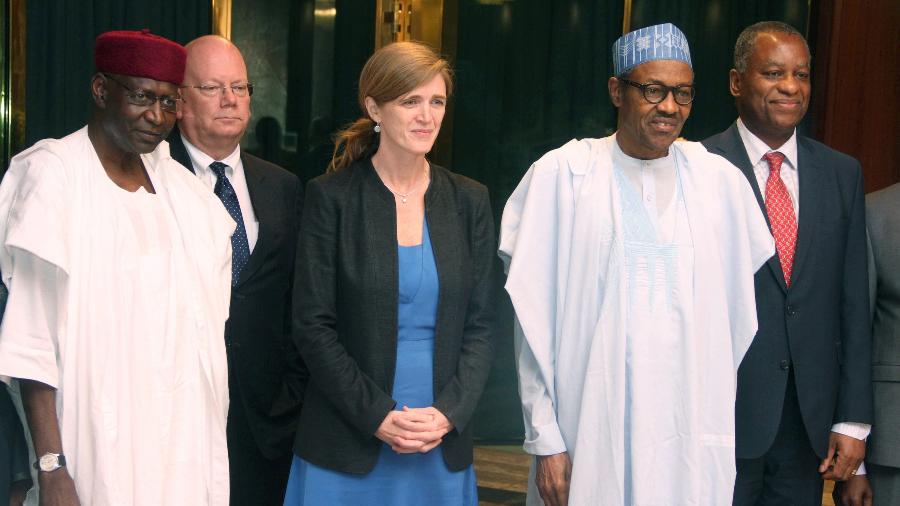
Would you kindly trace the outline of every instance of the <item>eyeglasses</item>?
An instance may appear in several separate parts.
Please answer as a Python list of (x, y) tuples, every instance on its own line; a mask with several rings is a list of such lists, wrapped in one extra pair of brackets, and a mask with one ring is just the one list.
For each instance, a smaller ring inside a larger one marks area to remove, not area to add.
[(617, 78), (618, 80), (641, 90), (644, 98), (649, 102), (653, 104), (658, 104), (664, 101), (670, 92), (671, 92), (676, 103), (680, 105), (689, 105), (695, 97), (696, 91), (694, 87), (690, 85), (674, 86), (668, 86), (654, 83), (648, 84), (642, 84), (622, 78)]
[(122, 82), (114, 78), (110, 74), (103, 73), (104, 77), (116, 83), (127, 91), (125, 94), (130, 104), (137, 106), (150, 108), (158, 101), (162, 110), (172, 113), (176, 112), (177, 108), (177, 104), (180, 98), (176, 96), (166, 95), (157, 96), (156, 94), (139, 89), (135, 90)]
[(229, 85), (195, 85), (183, 86), (180, 88), (190, 88), (197, 89), (203, 95), (209, 97), (213, 97), (221, 94), (225, 94), (226, 89), (230, 89), (234, 95), (239, 97), (252, 96), (254, 84), (248, 82)]

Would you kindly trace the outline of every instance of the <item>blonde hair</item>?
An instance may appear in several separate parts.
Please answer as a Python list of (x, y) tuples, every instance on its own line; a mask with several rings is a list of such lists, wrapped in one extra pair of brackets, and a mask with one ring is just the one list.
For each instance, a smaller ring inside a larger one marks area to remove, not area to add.
[(378, 49), (368, 60), (362, 70), (359, 81), (358, 102), (363, 115), (340, 131), (335, 136), (335, 146), (329, 171), (340, 170), (371, 153), (378, 144), (378, 136), (374, 130), (375, 123), (369, 116), (365, 103), (366, 97), (370, 97), (378, 104), (383, 104), (394, 100), (439, 75), (445, 80), (448, 98), (452, 92), (452, 73), (449, 63), (428, 46), (415, 42), (396, 42)]

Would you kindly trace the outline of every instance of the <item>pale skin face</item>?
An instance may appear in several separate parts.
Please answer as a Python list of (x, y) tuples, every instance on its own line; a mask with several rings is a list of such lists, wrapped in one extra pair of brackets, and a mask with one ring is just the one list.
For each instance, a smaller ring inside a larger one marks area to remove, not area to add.
[(446, 111), (447, 98), (446, 93), (446, 84), (442, 76), (436, 75), (427, 82), (390, 102), (378, 104), (370, 97), (366, 97), (366, 107), (371, 118), (381, 125), (381, 138), (378, 150), (383, 155), (399, 158), (415, 157), (422, 158), (432, 149)]
[(791, 137), (795, 128), (802, 120), (808, 108), (811, 90), (810, 73), (810, 58), (802, 39), (796, 35), (781, 33), (760, 33), (757, 38), (745, 72), (739, 73), (735, 68), (730, 71), (730, 91), (735, 98), (740, 117), (748, 129), (773, 149), (779, 148)]
[[(666, 156), (670, 145), (678, 138), (684, 124), (690, 113), (692, 104), (682, 105), (675, 102), (673, 95), (669, 93), (662, 102), (655, 104), (648, 102), (643, 96), (641, 90), (622, 82), (615, 77), (611, 77), (608, 82), (609, 94), (614, 105), (619, 109), (618, 126), (616, 137), (618, 144), (624, 153), (637, 159), (654, 159)], [(662, 84), (668, 86), (684, 86), (693, 84), (693, 71), (686, 62), (671, 60), (655, 60), (638, 65), (631, 72), (629, 80), (642, 84)]]
[[(251, 115), (251, 98), (249, 94), (242, 97), (236, 95), (228, 86), (248, 83), (247, 69), (239, 50), (227, 40), (214, 36), (204, 36), (187, 45), (188, 54), (184, 82), (181, 90), (183, 101), (178, 113), (180, 130), (190, 142), (208, 155), (218, 160), (227, 156), (237, 147), (248, 125)], [(200, 85), (226, 86), (224, 93), (220, 91), (211, 97), (203, 95), (200, 90), (190, 87)]]

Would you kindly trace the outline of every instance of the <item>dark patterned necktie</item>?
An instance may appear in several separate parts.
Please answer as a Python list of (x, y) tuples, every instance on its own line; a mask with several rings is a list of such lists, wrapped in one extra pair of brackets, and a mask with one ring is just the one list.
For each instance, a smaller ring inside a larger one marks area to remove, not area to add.
[(225, 171), (227, 165), (216, 160), (209, 167), (217, 178), (214, 190), (215, 195), (219, 197), (228, 212), (235, 221), (237, 226), (231, 239), (232, 245), (232, 286), (236, 285), (242, 270), (249, 258), (250, 254), (249, 246), (239, 201), (233, 187), (226, 176)]
[(764, 156), (769, 166), (770, 172), (765, 189), (765, 205), (775, 241), (776, 248), (782, 267), (786, 286), (790, 288), (792, 281), (792, 272), (797, 236), (797, 223), (792, 200), (784, 182), (780, 176), (780, 170), (786, 155), (779, 152), (769, 152)]

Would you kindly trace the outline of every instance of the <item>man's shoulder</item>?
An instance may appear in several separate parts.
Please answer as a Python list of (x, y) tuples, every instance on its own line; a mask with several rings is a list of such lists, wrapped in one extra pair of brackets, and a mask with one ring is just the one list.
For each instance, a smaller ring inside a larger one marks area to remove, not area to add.
[(294, 174), (281, 166), (263, 159), (259, 157), (241, 150), (241, 158), (245, 168), (259, 171), (281, 183), (299, 184), (299, 178)]
[(599, 150), (606, 148), (612, 137), (592, 138), (572, 139), (563, 145), (544, 154), (533, 165), (535, 175), (557, 174), (562, 169), (567, 169), (574, 174), (584, 174), (589, 170), (592, 158)]
[(859, 163), (857, 159), (850, 155), (842, 152), (830, 147), (823, 143), (809, 137), (798, 135), (797, 138), (798, 146), (811, 152), (821, 159), (826, 160), (831, 164), (836, 164), (840, 166), (858, 167)]
[(866, 202), (867, 210), (871, 213), (889, 212), (893, 213), (900, 209), (900, 182), (879, 190), (866, 195)]
[(734, 137), (736, 132), (732, 131), (737, 128), (735, 123), (732, 123), (729, 127), (722, 131), (712, 135), (699, 142), (708, 150), (711, 151), (725, 151), (734, 147)]

